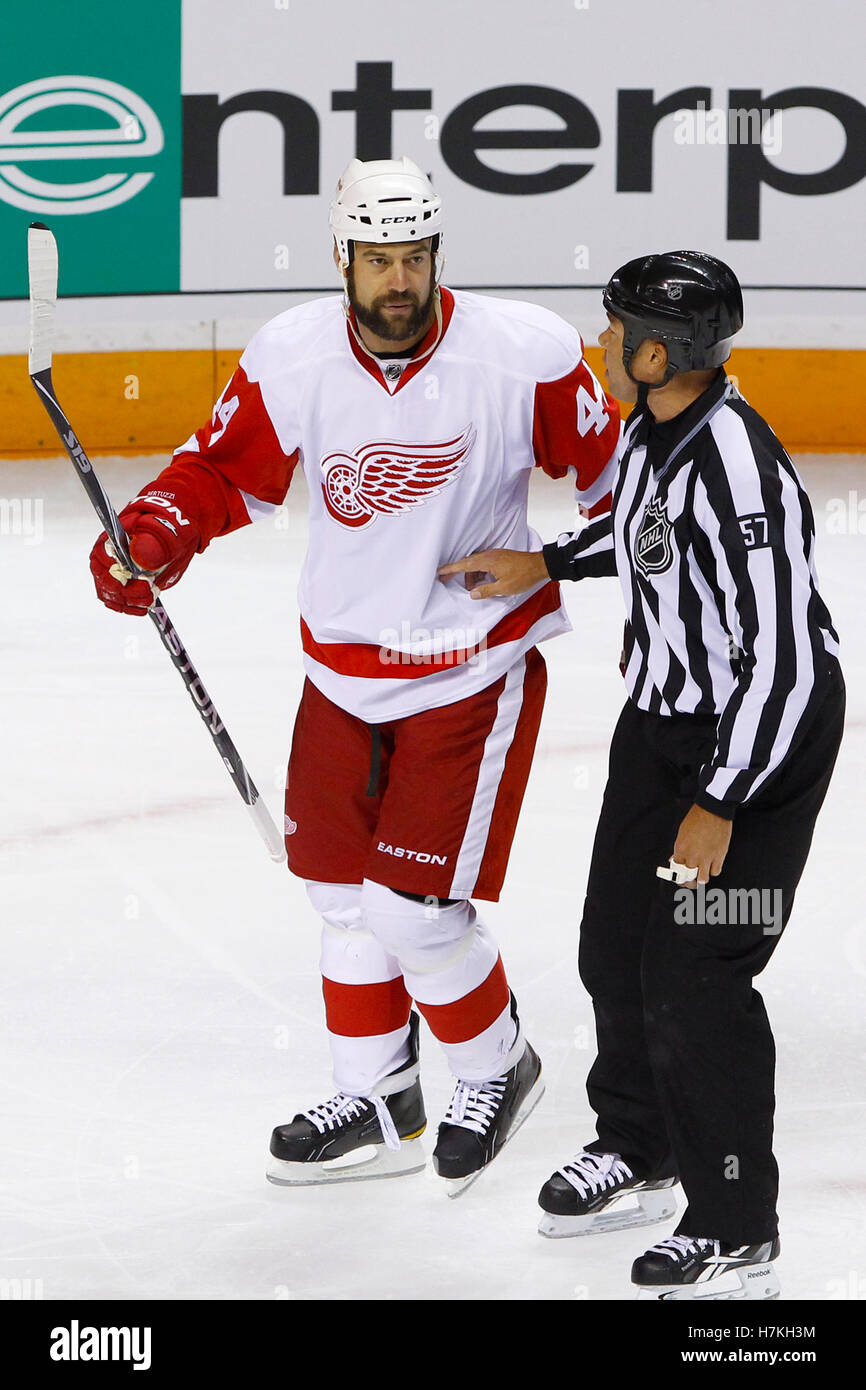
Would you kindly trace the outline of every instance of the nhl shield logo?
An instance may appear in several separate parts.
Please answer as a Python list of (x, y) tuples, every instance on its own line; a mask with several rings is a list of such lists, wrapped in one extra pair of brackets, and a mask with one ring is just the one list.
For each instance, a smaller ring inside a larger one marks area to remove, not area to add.
[(637, 567), (645, 577), (663, 572), (670, 567), (673, 557), (671, 542), (672, 525), (661, 503), (654, 499), (647, 507), (635, 539), (634, 554)]

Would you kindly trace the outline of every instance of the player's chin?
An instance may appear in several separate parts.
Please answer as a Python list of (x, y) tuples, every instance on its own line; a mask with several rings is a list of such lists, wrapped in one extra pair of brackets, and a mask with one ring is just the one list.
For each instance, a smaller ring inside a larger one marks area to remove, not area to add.
[(377, 330), (378, 336), (386, 342), (397, 344), (411, 343), (417, 336), (417, 330), (410, 327), (407, 320), (400, 320), (396, 322), (385, 320), (382, 326)]
[(412, 306), (401, 307), (398, 309), (393, 306), (386, 306), (380, 314), (380, 319), (387, 331), (393, 336), (399, 335), (403, 336), (410, 330), (414, 330), (417, 318), (417, 314)]

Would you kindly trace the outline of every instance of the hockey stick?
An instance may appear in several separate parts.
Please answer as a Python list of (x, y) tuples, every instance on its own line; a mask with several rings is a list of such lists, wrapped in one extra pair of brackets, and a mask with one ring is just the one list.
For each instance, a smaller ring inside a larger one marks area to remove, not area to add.
[[(87, 495), (121, 562), (137, 577), (149, 578), (130, 559), (127, 538), (112, 505), (57, 399), (51, 378), (54, 314), (57, 297), (58, 265), (57, 243), (51, 231), (41, 223), (32, 223), (28, 232), (28, 261), (30, 292), (30, 332), (29, 371), (31, 380), (85, 488)], [(244, 765), (179, 636), (158, 597), (147, 611), (224, 763), (274, 861), (285, 861), (285, 842)]]

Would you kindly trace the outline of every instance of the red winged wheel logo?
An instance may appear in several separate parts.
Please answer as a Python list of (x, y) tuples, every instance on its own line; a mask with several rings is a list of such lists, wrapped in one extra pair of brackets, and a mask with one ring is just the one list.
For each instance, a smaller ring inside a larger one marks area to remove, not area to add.
[(467, 460), (475, 439), (475, 432), (471, 423), (459, 438), (432, 444), (371, 443), (363, 445), (355, 454), (335, 453), (323, 458), (321, 465), (324, 476), (322, 487), (325, 503), (331, 516), (343, 525), (360, 528), (370, 525), (379, 513), (392, 515), (425, 503), (455, 480)]

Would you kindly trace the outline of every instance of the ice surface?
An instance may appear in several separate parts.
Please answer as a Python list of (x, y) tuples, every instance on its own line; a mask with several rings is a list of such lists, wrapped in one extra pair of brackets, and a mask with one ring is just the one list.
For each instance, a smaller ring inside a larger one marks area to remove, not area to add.
[[(0, 1280), (39, 1280), (44, 1298), (598, 1300), (631, 1299), (630, 1261), (671, 1226), (561, 1242), (538, 1237), (536, 1197), (543, 1180), (594, 1133), (583, 1085), (594, 1046), (590, 1004), (576, 976), (576, 934), (609, 737), (624, 695), (617, 667), (622, 620), (617, 582), (593, 581), (567, 588), (575, 632), (543, 647), (552, 679), (542, 733), (502, 902), (482, 909), (498, 937), (527, 1031), (544, 1060), (548, 1093), (512, 1145), (460, 1201), (449, 1201), (431, 1175), (300, 1190), (276, 1189), (264, 1181), (264, 1156), (271, 1127), (332, 1093), (317, 966), (318, 928), (300, 883), (270, 862), (150, 624), (109, 613), (93, 596), (86, 558), (98, 527), (68, 461), (2, 462), (3, 496), (33, 505), (4, 511), (3, 571), (2, 1078)], [(864, 487), (864, 459), (828, 456), (800, 461), (815, 506), (822, 589), (841, 633), (849, 696), (848, 733), (788, 931), (762, 980), (779, 1047), (777, 1149), (782, 1175), (782, 1298), (825, 1299), (866, 1295), (866, 1075), (863, 787), (866, 782), (865, 536), (832, 533), (827, 503)], [(218, 542), (166, 596), (166, 605), (273, 814), (281, 814), (281, 784), (302, 677), (293, 593), (304, 542), (304, 492), (295, 486), (281, 517)], [(545, 540), (572, 526), (571, 489), (538, 477), (531, 496), (534, 521)], [(429, 1148), (452, 1086), (434, 1039), (421, 1024)], [(98, 460), (97, 469), (119, 506), (159, 470), (162, 460)]]

